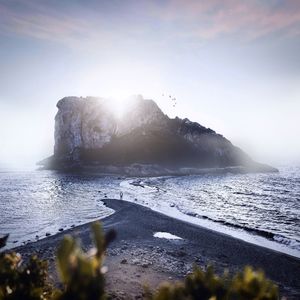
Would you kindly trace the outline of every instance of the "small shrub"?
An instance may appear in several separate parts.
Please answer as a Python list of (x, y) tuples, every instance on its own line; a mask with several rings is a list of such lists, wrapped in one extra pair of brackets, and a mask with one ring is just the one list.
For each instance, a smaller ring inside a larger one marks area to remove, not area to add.
[(279, 299), (277, 286), (267, 279), (262, 271), (255, 271), (250, 267), (246, 267), (243, 272), (239, 273), (233, 277), (230, 277), (226, 272), (223, 277), (216, 276), (211, 266), (205, 272), (196, 267), (193, 273), (187, 276), (184, 281), (173, 284), (164, 283), (155, 294), (147, 291), (147, 296), (148, 300), (226, 300), (230, 299), (235, 300), (272, 300)]
[(106, 299), (105, 290), (105, 286), (104, 271), (102, 265), (105, 250), (108, 244), (114, 237), (115, 233), (111, 231), (104, 237), (100, 223), (96, 222), (92, 226), (94, 241), (96, 247), (87, 253), (85, 253), (71, 236), (66, 236), (58, 249), (57, 256), (57, 264), (61, 280), (65, 287), (63, 291), (57, 291), (56, 294), (55, 299), (60, 300), (99, 300)]
[[(20, 255), (13, 252), (12, 253), (0, 254), (0, 300), (46, 300), (50, 299), (57, 300), (102, 300), (106, 298), (105, 294), (104, 285), (105, 284), (102, 263), (106, 247), (115, 237), (115, 231), (110, 231), (104, 236), (100, 223), (96, 222), (92, 226), (93, 235), (95, 247), (88, 252), (84, 252), (77, 241), (69, 235), (65, 236), (57, 252), (57, 269), (64, 287), (62, 290), (56, 289), (48, 282), (48, 262), (40, 260), (35, 256), (32, 256), (27, 264), (23, 264)], [(5, 247), (5, 241), (2, 247)]]
[(48, 281), (48, 272), (47, 274), (48, 264), (46, 261), (39, 260), (36, 256), (32, 256), (27, 264), (23, 265), (21, 260), (21, 256), (13, 252), (14, 253), (0, 254), (0, 300), (33, 300), (50, 299), (52, 292), (52, 288)]

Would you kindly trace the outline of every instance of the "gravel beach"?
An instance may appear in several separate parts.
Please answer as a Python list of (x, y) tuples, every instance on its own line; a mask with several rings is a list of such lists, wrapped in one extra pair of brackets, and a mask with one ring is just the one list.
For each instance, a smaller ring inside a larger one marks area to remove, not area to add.
[[(145, 284), (155, 289), (162, 281), (175, 281), (182, 278), (193, 269), (194, 264), (204, 268), (208, 265), (213, 265), (217, 273), (222, 274), (225, 268), (234, 273), (247, 265), (263, 269), (268, 277), (279, 285), (281, 296), (285, 296), (289, 299), (300, 299), (300, 259), (265, 248), (254, 245), (208, 229), (171, 218), (134, 203), (112, 199), (103, 199), (105, 205), (115, 210), (114, 214), (101, 220), (105, 231), (114, 228), (117, 233), (117, 237), (108, 248), (105, 264), (108, 268), (107, 277), (107, 288), (112, 298), (117, 299), (142, 299)], [(25, 259), (33, 253), (37, 253), (39, 257), (49, 260), (52, 281), (57, 282), (57, 275), (55, 269), (55, 254), (58, 244), (66, 233), (80, 238), (84, 250), (92, 247), (90, 236), (90, 224), (85, 224), (38, 241), (13, 249), (21, 254)], [(153, 237), (156, 232), (165, 232), (176, 236), (181, 239), (172, 239)]]

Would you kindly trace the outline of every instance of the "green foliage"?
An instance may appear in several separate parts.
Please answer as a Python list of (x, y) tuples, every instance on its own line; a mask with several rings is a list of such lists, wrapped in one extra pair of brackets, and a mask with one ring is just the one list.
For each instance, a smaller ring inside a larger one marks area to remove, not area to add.
[(20, 255), (14, 253), (1, 254), (0, 259), (0, 300), (26, 300), (49, 299), (51, 292), (51, 286), (49, 285), (47, 280), (48, 276), (47, 272), (48, 264), (46, 261), (39, 260), (36, 256), (32, 256), (27, 264), (23, 266)]
[[(62, 292), (56, 292), (55, 298), (58, 300), (99, 300), (106, 299), (104, 287), (105, 283), (102, 264), (105, 248), (107, 244), (107, 240), (104, 236), (100, 223), (94, 223), (92, 226), (94, 241), (96, 248), (86, 253), (82, 250), (76, 241), (70, 236), (66, 236), (58, 249), (57, 256), (57, 264), (61, 280), (65, 287)], [(112, 235), (110, 232), (108, 236)]]
[(173, 284), (173, 285), (167, 283), (162, 285), (155, 294), (149, 293), (149, 291), (147, 296), (149, 300), (212, 300), (226, 300), (230, 299), (237, 300), (272, 300), (279, 299), (277, 286), (267, 279), (262, 271), (255, 272), (251, 267), (246, 267), (243, 272), (239, 273), (233, 277), (231, 277), (226, 273), (221, 277), (217, 276), (214, 272), (212, 267), (209, 267), (205, 272), (198, 268), (195, 268), (194, 272), (186, 277), (185, 281)]
[[(93, 237), (96, 247), (88, 252), (84, 252), (77, 241), (69, 235), (65, 236), (57, 252), (57, 269), (64, 287), (62, 290), (56, 289), (48, 283), (48, 273), (47, 275), (48, 263), (45, 261), (39, 260), (36, 256), (32, 256), (27, 264), (22, 264), (21, 255), (14, 253), (1, 254), (0, 259), (0, 300), (62, 300), (101, 300), (106, 299), (104, 285), (105, 284), (102, 263), (106, 247), (115, 237), (115, 231), (109, 231), (105, 237), (99, 222), (92, 224)], [(2, 243), (4, 247), (7, 237)]]

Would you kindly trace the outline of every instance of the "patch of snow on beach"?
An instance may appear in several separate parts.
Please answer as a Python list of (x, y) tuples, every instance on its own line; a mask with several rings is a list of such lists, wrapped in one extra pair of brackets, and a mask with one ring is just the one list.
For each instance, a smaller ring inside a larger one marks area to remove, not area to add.
[(175, 235), (171, 234), (167, 232), (156, 232), (153, 236), (157, 238), (163, 238), (171, 240), (182, 240), (182, 238)]

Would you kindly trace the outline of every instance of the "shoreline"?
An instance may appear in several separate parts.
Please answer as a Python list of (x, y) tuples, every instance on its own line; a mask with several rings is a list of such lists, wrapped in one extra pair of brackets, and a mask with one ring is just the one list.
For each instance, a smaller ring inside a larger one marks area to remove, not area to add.
[(140, 177), (174, 176), (203, 175), (209, 175), (207, 174), (217, 175), (229, 173), (234, 174), (259, 173), (276, 173), (280, 171), (277, 168), (264, 164), (256, 162), (252, 162), (252, 164), (246, 165), (241, 165), (218, 167), (173, 167), (156, 164), (134, 163), (126, 165), (103, 165), (96, 163), (87, 163), (79, 161), (77, 162), (69, 162), (59, 161), (59, 163), (54, 163), (55, 158), (51, 157), (37, 163), (40, 167), (39, 170), (54, 170), (64, 172), (77, 172), (101, 175)]
[[(300, 258), (300, 240), (287, 235), (262, 229), (258, 229), (254, 227), (240, 225), (234, 222), (227, 221), (227, 219), (220, 220), (209, 216), (210, 215), (190, 211), (186, 208), (182, 212), (177, 205), (171, 202), (170, 205), (153, 207), (151, 209), (177, 219), (186, 221), (190, 223), (205, 227), (223, 233), (228, 234), (236, 238), (267, 248)], [(24, 236), (14, 236), (9, 242), (9, 244), (6, 248), (7, 250), (15, 247), (22, 246), (26, 244), (43, 238), (48, 235), (52, 235), (62, 230), (66, 230), (96, 219), (105, 217), (98, 215), (93, 218), (86, 219), (75, 223), (71, 220), (67, 223), (61, 222), (58, 228), (50, 228), (51, 226), (40, 228), (25, 239)], [(108, 175), (115, 180), (123, 180), (119, 183), (122, 190), (121, 183), (125, 182), (129, 182), (128, 186), (141, 187), (149, 187), (159, 189), (157, 186), (144, 184), (142, 181), (147, 180), (147, 177), (129, 177), (117, 175)], [(71, 173), (71, 175), (80, 175), (101, 176), (106, 177), (105, 174), (91, 173), (87, 172), (79, 173)], [(126, 197), (126, 200), (149, 207), (148, 203), (141, 203), (135, 199), (135, 195), (131, 195), (131, 197)], [(55, 175), (68, 175), (69, 173), (58, 171), (52, 171)], [(118, 194), (112, 194), (108, 197), (118, 197)], [(228, 176), (234, 176), (237, 175), (233, 173)], [(13, 231), (5, 230), (4, 232), (15, 232)], [(81, 214), (79, 213), (79, 219)]]
[[(225, 268), (231, 272), (235, 272), (242, 269), (246, 265), (251, 265), (255, 268), (260, 268), (264, 270), (268, 278), (274, 281), (279, 287), (281, 296), (286, 296), (290, 299), (297, 299), (300, 295), (300, 259), (237, 239), (228, 235), (172, 218), (135, 203), (112, 199), (101, 199), (106, 206), (113, 209), (115, 213), (101, 220), (105, 231), (114, 228), (117, 232), (117, 238), (108, 248), (105, 264), (108, 268), (107, 279), (107, 285), (108, 291), (115, 293), (119, 299), (133, 299), (138, 296), (142, 297), (143, 289), (143, 284), (147, 283), (152, 288), (156, 288), (161, 281), (172, 281), (181, 279), (192, 270), (194, 263), (203, 268), (211, 263), (218, 274), (222, 274)], [(11, 249), (22, 254), (25, 260), (33, 253), (37, 253), (39, 257), (49, 260), (49, 271), (54, 282), (57, 281), (54, 256), (57, 246), (65, 234), (71, 234), (80, 238), (84, 249), (89, 249), (92, 245), (90, 237), (90, 222), (35, 242)], [(152, 236), (157, 232), (167, 232), (183, 239), (177, 240), (169, 240)]]
[[(256, 246), (270, 250), (293, 257), (300, 259), (300, 254), (299, 250), (296, 250), (278, 242), (273, 238), (277, 235), (270, 232), (247, 228), (237, 225), (232, 224), (225, 221), (219, 221), (211, 219), (208, 217), (202, 217), (204, 216), (197, 217), (192, 214), (186, 214), (181, 212), (177, 209), (176, 211), (172, 211), (173, 207), (166, 206), (160, 209), (161, 210), (155, 208), (150, 209), (156, 212), (183, 222), (222, 234), (239, 240), (245, 242), (252, 244)], [(142, 205), (129, 200), (127, 201), (135, 204)]]

